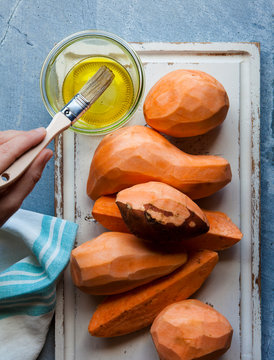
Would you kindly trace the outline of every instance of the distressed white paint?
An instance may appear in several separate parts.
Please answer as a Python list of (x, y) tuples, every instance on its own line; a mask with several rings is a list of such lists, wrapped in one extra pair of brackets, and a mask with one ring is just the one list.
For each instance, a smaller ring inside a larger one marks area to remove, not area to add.
[[(191, 140), (175, 141), (178, 146), (185, 150), (224, 156), (231, 164), (233, 176), (232, 182), (222, 190), (208, 199), (203, 199), (200, 203), (205, 208), (223, 211), (228, 214), (235, 223), (240, 226), (244, 236), (240, 244), (220, 254), (220, 261), (202, 288), (196, 293), (196, 297), (211, 304), (228, 318), (234, 329), (234, 334), (231, 349), (220, 359), (224, 360), (241, 359), (260, 360), (260, 297), (256, 280), (259, 274), (259, 112), (259, 51), (256, 44), (218, 43), (207, 44), (189, 43), (180, 44), (162, 43), (147, 43), (145, 44), (133, 44), (140, 55), (145, 66), (146, 78), (146, 93), (157, 80), (166, 73), (179, 68), (204, 70), (217, 78), (227, 90), (230, 101), (230, 109), (226, 120), (219, 128), (206, 135)], [(99, 339), (91, 337), (86, 330), (93, 311), (101, 299), (97, 297), (91, 297), (73, 289), (68, 269), (64, 277), (64, 281), (59, 288), (56, 319), (56, 359), (65, 360), (75, 359), (79, 360), (90, 359), (103, 360), (110, 359), (153, 360), (158, 358), (147, 330), (115, 339)], [(64, 151), (59, 150), (56, 169), (57, 173), (57, 214), (61, 215), (63, 210), (65, 218), (74, 219), (80, 225), (77, 240), (78, 244), (88, 240), (104, 231), (103, 227), (89, 220), (92, 202), (85, 193), (86, 182), (93, 153), (102, 137), (88, 137), (67, 132), (64, 136)], [(145, 124), (141, 105), (134, 117), (128, 125)], [(63, 182), (64, 196), (61, 196), (61, 175), (64, 174)], [(65, 169), (61, 170), (60, 160), (62, 155)]]

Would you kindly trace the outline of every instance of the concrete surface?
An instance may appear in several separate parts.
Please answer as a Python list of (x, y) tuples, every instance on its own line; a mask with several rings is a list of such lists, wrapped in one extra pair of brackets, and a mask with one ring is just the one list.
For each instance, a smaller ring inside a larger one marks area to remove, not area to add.
[[(198, 42), (217, 41), (246, 42), (255, 41), (261, 43), (261, 260), (262, 308), (262, 348), (263, 360), (274, 360), (274, 347), (273, 342), (274, 334), (273, 303), (274, 293), (273, 240), (274, 236), (273, 221), (274, 216), (273, 205), (274, 184), (273, 159), (274, 141), (273, 137), (274, 127), (271, 116), (272, 102), (271, 19), (273, 8), (271, 0), (231, 0), (227, 2), (220, 0), (205, 1), (201, 0), (157, 0), (82, 0), (0, 0), (0, 106), (1, 110), (0, 123), (0, 130), (15, 128), (25, 130), (40, 126), (47, 126), (50, 119), (42, 103), (39, 90), (39, 73), (44, 59), (54, 44), (66, 36), (78, 31), (88, 29), (101, 29), (115, 33), (128, 41), (175, 41)], [(48, 214), (54, 214), (54, 194), (53, 161), (51, 160), (45, 171), (42, 179), (33, 192), (24, 202), (23, 208)], [(54, 359), (54, 329), (52, 325), (47, 342), (40, 356), (40, 360)]]

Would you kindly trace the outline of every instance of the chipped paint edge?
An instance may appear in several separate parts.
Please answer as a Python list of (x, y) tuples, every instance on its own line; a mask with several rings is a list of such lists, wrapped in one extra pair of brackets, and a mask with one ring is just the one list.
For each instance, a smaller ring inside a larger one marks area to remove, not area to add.
[(217, 42), (213, 43), (185, 42), (133, 42), (131, 43), (136, 51), (140, 53), (145, 52), (163, 52), (173, 51), (171, 52), (183, 51), (187, 54), (189, 53), (205, 55), (213, 53), (217, 55), (222, 54), (226, 54), (226, 56), (235, 55), (248, 55), (252, 56), (254, 47), (257, 47), (258, 50), (260, 46), (258, 42), (252, 42), (248, 43), (240, 42)]
[(251, 261), (252, 267), (252, 289), (253, 321), (252, 325), (253, 343), (253, 356), (254, 360), (261, 360), (261, 291), (260, 287), (261, 281), (261, 275), (260, 268), (261, 258), (260, 247), (261, 243), (260, 232), (260, 47), (258, 43), (255, 43), (250, 50), (251, 56), (250, 60), (251, 66), (250, 65), (251, 99), (251, 117), (252, 121), (251, 156), (252, 161), (251, 188), (252, 195), (251, 200), (252, 248), (252, 257)]
[[(73, 131), (67, 130), (60, 136), (55, 139), (55, 172), (55, 211), (56, 215), (70, 221), (75, 221), (74, 204), (74, 168), (75, 164), (74, 155), (74, 147), (70, 144), (74, 144), (75, 134)], [(70, 360), (74, 359), (74, 337), (70, 331), (70, 324), (73, 323), (75, 314), (70, 312), (69, 313), (69, 319), (65, 308), (72, 308), (75, 302), (74, 295), (74, 287), (71, 281), (70, 276), (69, 268), (67, 267), (59, 281), (57, 288), (57, 295), (55, 317), (55, 359), (62, 360)], [(66, 178), (66, 186), (64, 187), (64, 181)], [(62, 155), (66, 153), (66, 158)], [(64, 321), (65, 317), (66, 312), (66, 321)]]
[[(55, 173), (54, 180), (54, 189), (55, 193), (54, 197), (55, 205), (55, 216), (62, 218), (64, 217), (63, 190), (63, 134), (59, 134), (55, 139), (54, 145), (55, 149), (55, 164), (54, 169)], [(55, 358), (57, 359), (64, 360), (63, 352), (64, 346), (64, 280), (63, 275), (59, 281), (56, 288), (56, 298), (55, 321)]]

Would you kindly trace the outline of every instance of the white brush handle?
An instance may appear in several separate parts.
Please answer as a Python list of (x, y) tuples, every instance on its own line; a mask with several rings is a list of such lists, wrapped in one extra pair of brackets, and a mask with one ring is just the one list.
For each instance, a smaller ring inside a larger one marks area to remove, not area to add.
[(59, 112), (53, 118), (47, 129), (46, 128), (47, 133), (45, 137), (41, 143), (34, 147), (29, 150), (20, 157), (7, 169), (0, 175), (0, 189), (3, 189), (7, 187), (17, 180), (26, 170), (43, 149), (47, 147), (47, 146), (55, 136), (64, 130), (71, 126), (71, 122), (63, 113)]

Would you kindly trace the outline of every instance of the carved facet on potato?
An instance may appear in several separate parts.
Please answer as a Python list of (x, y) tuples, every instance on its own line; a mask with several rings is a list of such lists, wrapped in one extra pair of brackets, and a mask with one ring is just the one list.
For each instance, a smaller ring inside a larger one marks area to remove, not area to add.
[(73, 250), (71, 254), (71, 259), (70, 266), (72, 278), (75, 285), (81, 290), (89, 294), (102, 295), (117, 294), (129, 290), (163, 276), (169, 274), (187, 261), (187, 255), (184, 251), (173, 253), (165, 253), (149, 246), (142, 240), (131, 234), (116, 232), (106, 232), (91, 240), (84, 243)]
[(117, 194), (116, 201), (126, 225), (131, 231), (135, 235), (145, 239), (159, 242), (164, 241), (169, 241), (180, 240), (185, 237), (191, 237), (199, 235), (209, 230), (209, 225), (206, 216), (200, 208), (188, 197), (176, 189), (166, 184), (158, 182), (149, 182), (136, 185), (121, 191)]
[(186, 299), (199, 289), (211, 273), (218, 261), (218, 253), (206, 250), (203, 250), (190, 253), (187, 263), (175, 271), (168, 275), (136, 288), (125, 293), (109, 296), (98, 306), (90, 321), (89, 327), (89, 331), (91, 335), (99, 337), (113, 337), (128, 334), (141, 329), (151, 324), (158, 314), (167, 306), (175, 302)]
[(137, 125), (122, 128), (112, 133), (105, 136), (97, 148), (91, 163), (87, 185), (87, 192), (88, 196), (95, 200), (101, 196), (116, 193), (123, 189), (134, 185), (151, 181), (159, 181), (170, 185), (181, 191), (192, 199), (198, 199), (211, 195), (222, 188), (231, 181), (231, 169), (228, 161), (221, 157), (208, 155), (191, 155), (183, 152), (154, 130), (146, 127)]
[(147, 122), (151, 127), (159, 131), (174, 137), (189, 137), (203, 134), (214, 128), (223, 122), (227, 114), (229, 106), (229, 100), (226, 92), (222, 84), (209, 74), (198, 70), (189, 70), (179, 69), (171, 72), (162, 77), (150, 90), (144, 102), (144, 115)]
[(211, 307), (198, 300), (190, 299), (174, 303), (168, 306), (157, 316), (152, 325), (151, 330), (151, 334), (155, 345), (161, 360), (212, 360), (217, 359), (230, 348), (233, 330), (227, 319), (221, 314)]

